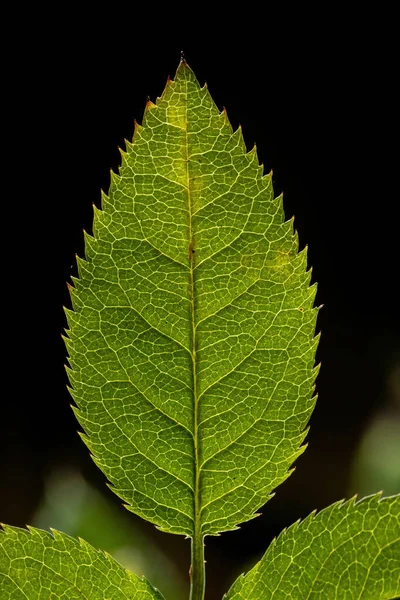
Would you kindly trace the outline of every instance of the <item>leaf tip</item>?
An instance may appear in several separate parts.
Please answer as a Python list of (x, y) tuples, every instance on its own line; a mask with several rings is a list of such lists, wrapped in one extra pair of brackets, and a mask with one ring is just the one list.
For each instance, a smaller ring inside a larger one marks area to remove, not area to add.
[(151, 101), (149, 96), (148, 98), (147, 96), (146, 106), (145, 104), (145, 109), (146, 111), (151, 109), (156, 108), (156, 104)]
[[(248, 154), (253, 155), (251, 154), (256, 154), (257, 152), (257, 145), (258, 144), (254, 143), (252, 148), (249, 150)], [(241, 125), (238, 126), (241, 128)]]

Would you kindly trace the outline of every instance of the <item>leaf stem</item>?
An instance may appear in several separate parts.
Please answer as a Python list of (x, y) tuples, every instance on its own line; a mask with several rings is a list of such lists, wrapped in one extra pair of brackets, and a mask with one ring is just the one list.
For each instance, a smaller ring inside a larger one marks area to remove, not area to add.
[[(190, 307), (192, 328), (191, 335), (191, 350), (193, 381), (193, 398), (194, 402), (193, 423), (193, 432), (195, 468), (194, 497), (194, 530), (191, 547), (190, 590), (190, 600), (204, 600), (205, 590), (204, 536), (201, 530), (201, 522), (200, 471), (199, 434), (198, 430), (199, 412), (197, 377), (196, 332), (195, 293), (195, 243), (193, 227), (192, 182), (189, 167), (190, 162), (188, 138), (187, 93), (187, 78), (186, 80), (186, 105), (185, 128), (186, 169), (187, 183), (189, 220), (188, 227), (189, 249), (189, 273)], [(187, 68), (186, 61), (181, 62), (181, 68)]]
[(204, 600), (205, 588), (205, 571), (204, 548), (204, 537), (200, 534), (196, 534), (192, 539), (191, 554), (191, 577), (190, 600)]

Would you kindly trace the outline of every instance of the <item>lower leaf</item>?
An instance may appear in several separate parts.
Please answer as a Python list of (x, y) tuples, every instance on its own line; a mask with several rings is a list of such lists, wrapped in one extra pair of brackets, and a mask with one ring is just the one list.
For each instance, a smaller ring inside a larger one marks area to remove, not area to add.
[(264, 556), (249, 573), (238, 578), (224, 598), (228, 600), (331, 600), (386, 600), (397, 597), (400, 593), (400, 495), (381, 499), (379, 495), (367, 497), (356, 503), (356, 499), (336, 503), (318, 513), (312, 513), (304, 521), (295, 523), (273, 541)]
[(0, 588), (2, 600), (126, 600), (163, 600), (163, 596), (146, 580), (138, 577), (121, 566), (110, 555), (95, 549), (82, 539), (77, 540), (55, 530), (51, 533), (31, 527), (27, 530), (3, 525), (4, 531), (0, 533)]

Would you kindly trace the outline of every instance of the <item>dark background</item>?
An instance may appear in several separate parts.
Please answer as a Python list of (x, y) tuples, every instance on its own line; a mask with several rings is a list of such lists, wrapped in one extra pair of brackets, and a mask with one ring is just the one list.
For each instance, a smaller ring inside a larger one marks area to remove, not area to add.
[[(273, 169), (276, 194), (283, 191), (286, 216), (294, 215), (301, 247), (308, 243), (314, 281), (319, 281), (317, 304), (324, 304), (317, 323), (322, 336), (316, 360), (323, 363), (316, 387), (320, 397), (311, 420), (308, 451), (297, 461), (297, 470), (264, 508), (262, 517), (243, 525), (240, 530), (207, 540), (209, 598), (219, 598), (239, 572), (261, 555), (274, 535), (299, 518), (351, 493), (351, 464), (362, 435), (374, 415), (385, 412), (399, 418), (400, 391), (399, 280), (399, 138), (395, 40), (390, 31), (391, 16), (380, 14), (380, 21), (339, 18), (335, 20), (316, 15), (318, 26), (298, 29), (295, 20), (266, 23), (262, 31), (234, 27), (226, 43), (205, 26), (201, 35), (184, 36), (165, 28), (154, 36), (144, 21), (121, 22), (119, 39), (111, 39), (108, 27), (91, 28), (59, 14), (49, 28), (42, 25), (23, 44), (23, 52), (13, 71), (11, 88), (12, 110), (5, 116), (11, 126), (10, 167), (4, 178), (5, 202), (12, 214), (4, 221), (4, 268), (10, 274), (3, 278), (4, 309), (2, 431), (0, 521), (21, 526), (29, 523), (42, 498), (46, 477), (65, 466), (74, 466), (118, 505), (78, 436), (63, 368), (66, 355), (61, 336), (65, 324), (62, 305), (70, 306), (66, 284), (75, 269), (75, 252), (83, 256), (83, 228), (91, 232), (92, 204), (100, 205), (100, 189), (109, 189), (109, 169), (118, 169), (119, 147), (132, 136), (134, 117), (140, 122), (148, 94), (153, 101), (162, 92), (168, 75), (173, 77), (182, 49), (202, 85), (205, 80), (219, 109), (225, 106), (234, 129), (240, 122), (249, 150), (256, 141), (259, 156), (267, 171)], [(185, 572), (189, 563), (189, 542), (157, 531), (143, 522), (144, 531), (163, 546)]]

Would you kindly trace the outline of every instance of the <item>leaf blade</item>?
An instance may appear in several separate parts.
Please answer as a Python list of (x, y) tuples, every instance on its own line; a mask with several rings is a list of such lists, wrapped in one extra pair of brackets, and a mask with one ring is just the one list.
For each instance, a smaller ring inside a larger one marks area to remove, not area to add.
[(136, 576), (121, 566), (109, 555), (95, 549), (82, 539), (77, 540), (55, 530), (49, 532), (31, 527), (27, 530), (14, 527), (4, 526), (4, 531), (0, 531), (0, 586), (4, 600), (16, 600), (29, 598), (29, 600), (50, 600), (54, 598), (64, 598), (70, 600), (110, 600), (126, 600), (132, 598), (139, 600), (163, 600), (163, 596), (151, 586), (149, 582)]
[(228, 600), (266, 600), (270, 599), (322, 600), (334, 598), (338, 600), (384, 600), (397, 597), (400, 593), (400, 496), (380, 499), (380, 494), (362, 499), (356, 503), (354, 498), (346, 502), (335, 503), (317, 514), (313, 513), (304, 520), (293, 525), (273, 542), (260, 562), (246, 574), (239, 577), (224, 598)]
[(297, 237), (292, 231), (292, 222), (285, 222), (280, 198), (273, 199), (271, 175), (264, 176), (255, 152), (246, 152), (240, 129), (233, 133), (225, 112), (219, 113), (206, 87), (202, 88), (184, 61), (156, 104), (148, 103), (142, 126), (137, 126), (132, 144), (127, 144), (119, 176), (113, 176), (109, 196), (103, 198), (103, 211), (95, 211), (94, 238), (86, 238), (86, 260), (78, 260), (79, 276), (71, 293), (75, 312), (69, 314), (68, 350), (70, 358), (72, 394), (79, 408), (75, 412), (87, 435), (84, 439), (98, 464), (110, 480), (114, 491), (126, 501), (129, 509), (167, 531), (193, 536), (195, 529), (202, 535), (215, 535), (255, 516), (255, 511), (268, 500), (273, 489), (290, 474), (290, 466), (302, 451), (306, 425), (314, 405), (313, 396), (316, 310), (313, 305), (316, 288), (310, 285), (306, 251), (297, 254)]

